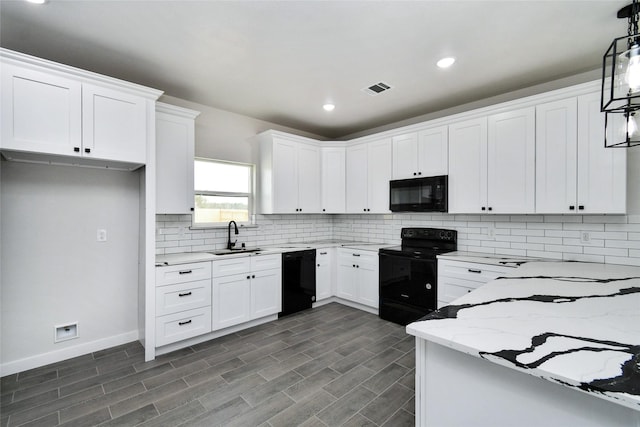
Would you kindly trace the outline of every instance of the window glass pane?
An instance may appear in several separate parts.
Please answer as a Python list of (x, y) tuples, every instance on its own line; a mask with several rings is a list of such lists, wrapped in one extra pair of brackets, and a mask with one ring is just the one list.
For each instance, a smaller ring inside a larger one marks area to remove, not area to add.
[(249, 198), (245, 196), (235, 197), (204, 195), (197, 194), (195, 197), (194, 223), (213, 223), (220, 222), (225, 223), (232, 220), (239, 222), (249, 222), (249, 213), (248, 209), (249, 203)]
[(251, 180), (251, 167), (246, 165), (195, 160), (194, 167), (194, 186), (196, 191), (224, 192), (241, 193), (249, 193)]

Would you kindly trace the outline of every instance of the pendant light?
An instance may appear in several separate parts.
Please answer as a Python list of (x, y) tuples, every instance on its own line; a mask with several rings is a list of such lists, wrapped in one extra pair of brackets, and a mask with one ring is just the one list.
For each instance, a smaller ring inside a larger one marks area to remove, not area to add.
[(601, 111), (605, 112), (605, 147), (628, 147), (640, 145), (640, 35), (638, 29), (640, 6), (637, 0), (633, 0), (631, 4), (619, 10), (617, 14), (617, 18), (628, 18), (628, 32), (626, 36), (614, 39), (603, 57), (603, 73), (601, 99)]

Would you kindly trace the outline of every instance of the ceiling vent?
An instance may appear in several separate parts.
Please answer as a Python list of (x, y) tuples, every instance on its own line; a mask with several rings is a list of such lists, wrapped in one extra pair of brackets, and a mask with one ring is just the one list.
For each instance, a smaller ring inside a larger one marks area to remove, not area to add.
[(392, 89), (392, 86), (383, 82), (379, 82), (377, 83), (372, 85), (361, 90), (368, 94), (374, 96), (376, 96), (382, 93), (391, 89)]

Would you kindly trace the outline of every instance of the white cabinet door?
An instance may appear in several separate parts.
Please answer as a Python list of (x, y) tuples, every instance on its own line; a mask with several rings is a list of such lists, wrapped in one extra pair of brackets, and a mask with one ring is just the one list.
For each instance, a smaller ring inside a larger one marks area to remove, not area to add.
[(356, 262), (357, 266), (356, 270), (358, 274), (358, 302), (376, 309), (379, 307), (379, 281), (378, 266), (377, 262), (365, 262), (364, 261)]
[(250, 273), (219, 277), (214, 277), (213, 282), (212, 313), (212, 324), (213, 330), (216, 330), (242, 323), (250, 320), (251, 304), (250, 305), (251, 285)]
[(337, 277), (337, 296), (352, 301), (357, 301), (357, 294), (358, 290), (357, 279), (356, 264), (350, 253), (345, 253), (339, 250), (338, 258)]
[(531, 107), (488, 116), (487, 173), (487, 209), (495, 213), (533, 213), (535, 209), (535, 108)]
[(293, 213), (297, 212), (298, 206), (298, 185), (297, 162), (297, 142), (287, 140), (278, 138), (274, 138), (272, 147), (273, 151), (272, 183), (273, 199), (273, 213)]
[(418, 146), (418, 133), (413, 133), (392, 137), (392, 161), (393, 159), (392, 173), (393, 179), (404, 179), (417, 177), (419, 171)]
[(321, 184), (322, 190), (321, 211), (324, 213), (345, 213), (346, 209), (346, 152), (344, 147), (321, 147)]
[(180, 108), (180, 113), (173, 114), (169, 111), (175, 107), (162, 104), (162, 111), (156, 111), (156, 214), (171, 214), (192, 213), (194, 204), (194, 151), (195, 137), (194, 130), (195, 126), (194, 120), (198, 113), (193, 110), (191, 117), (185, 117), (186, 110)]
[(391, 178), (391, 171), (392, 165), (391, 158), (392, 154), (391, 139), (386, 138), (381, 140), (373, 142), (367, 144), (368, 148), (367, 163), (367, 177), (368, 181), (367, 210), (368, 213), (389, 213), (389, 182)]
[(2, 63), (2, 137), (0, 143), (0, 148), (14, 150), (71, 156), (80, 154), (82, 143), (82, 113), (81, 109), (82, 91), (80, 82), (62, 77)]
[(297, 146), (297, 172), (298, 186), (297, 193), (298, 203), (297, 207), (301, 213), (316, 213), (320, 212), (321, 199), (320, 166), (320, 147), (309, 144), (299, 143)]
[(145, 98), (89, 84), (83, 84), (82, 88), (83, 146), (83, 156), (101, 159), (146, 164), (146, 146), (147, 124), (146, 116), (147, 102)]
[(316, 252), (316, 301), (328, 298), (332, 295), (331, 285), (332, 281), (332, 263), (330, 249), (318, 249)]
[(536, 106), (536, 212), (543, 213), (572, 213), (577, 211), (576, 195), (577, 183), (577, 104), (576, 97), (547, 103)]
[(487, 118), (480, 118), (449, 125), (449, 172), (448, 185), (449, 189), (448, 212), (453, 213), (474, 213), (485, 212), (487, 208)]
[(265, 270), (252, 273), (251, 278), (251, 319), (255, 319), (270, 315), (279, 313), (282, 309), (282, 300), (281, 269), (272, 269), (270, 270)]
[(600, 97), (598, 93), (578, 96), (578, 213), (626, 213), (626, 183), (627, 149), (604, 148), (604, 113), (600, 112)]
[(417, 156), (419, 168), (418, 169), (418, 176), (436, 176), (448, 174), (448, 126), (442, 126), (418, 132)]
[(346, 148), (346, 213), (366, 213), (368, 204), (368, 177), (367, 160), (368, 152), (366, 144), (362, 144)]

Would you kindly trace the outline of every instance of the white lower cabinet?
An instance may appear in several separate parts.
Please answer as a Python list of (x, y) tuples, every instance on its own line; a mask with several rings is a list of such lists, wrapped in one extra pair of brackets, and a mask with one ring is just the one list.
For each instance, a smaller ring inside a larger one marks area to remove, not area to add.
[(513, 271), (513, 267), (504, 266), (438, 259), (438, 277), (437, 282), (438, 286), (437, 301), (438, 299), (437, 307), (440, 308), (449, 304), (453, 301), (474, 290), (494, 279), (498, 277)]
[(378, 256), (377, 252), (340, 248), (337, 251), (338, 264), (337, 273), (337, 296), (341, 298), (371, 307), (377, 309), (379, 305), (379, 286), (378, 263)]
[(201, 262), (197, 263), (156, 267), (156, 287), (155, 291), (156, 301), (156, 346), (159, 347), (199, 335), (211, 332), (211, 262)]
[(316, 302), (331, 297), (333, 294), (332, 285), (335, 276), (334, 271), (335, 248), (316, 249)]
[(213, 289), (212, 304), (212, 330), (218, 330), (270, 315), (276, 314), (281, 311), (281, 254), (223, 259), (213, 261), (213, 276), (212, 285)]

